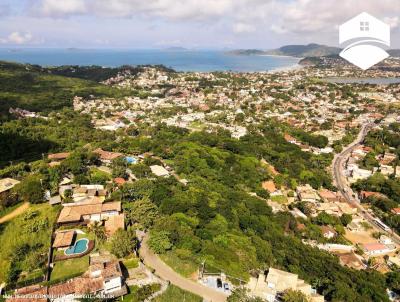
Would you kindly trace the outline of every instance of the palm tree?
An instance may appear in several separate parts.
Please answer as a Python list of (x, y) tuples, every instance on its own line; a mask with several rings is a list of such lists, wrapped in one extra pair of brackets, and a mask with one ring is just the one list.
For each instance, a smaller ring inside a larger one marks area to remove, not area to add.
[(95, 235), (96, 241), (102, 242), (103, 241), (106, 239), (106, 234), (105, 229), (101, 222), (97, 221), (94, 221), (93, 223), (89, 225), (89, 231)]

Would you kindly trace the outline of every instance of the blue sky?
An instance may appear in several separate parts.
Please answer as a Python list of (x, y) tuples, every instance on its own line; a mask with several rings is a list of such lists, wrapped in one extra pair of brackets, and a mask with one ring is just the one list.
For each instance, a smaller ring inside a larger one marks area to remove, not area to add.
[(193, 48), (255, 48), (268, 49), (287, 44), (303, 44), (313, 42), (338, 46), (338, 26), (342, 23), (361, 12), (366, 11), (390, 24), (392, 28), (392, 47), (400, 47), (400, 0), (233, 0), (0, 0), (0, 47), (69, 47), (92, 48), (162, 48), (174, 46)]

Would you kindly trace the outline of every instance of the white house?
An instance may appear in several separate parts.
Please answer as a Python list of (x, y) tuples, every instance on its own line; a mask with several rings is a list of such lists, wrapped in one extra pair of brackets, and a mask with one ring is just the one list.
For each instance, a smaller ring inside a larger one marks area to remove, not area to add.
[(393, 244), (393, 241), (389, 237), (385, 235), (381, 235), (379, 241), (381, 243), (385, 245), (389, 245)]
[(395, 246), (394, 248), (389, 245), (387, 245), (380, 243), (376, 242), (378, 243), (371, 243), (363, 244), (363, 249), (366, 255), (373, 257), (374, 256), (383, 255), (394, 251), (395, 250)]
[(169, 172), (163, 167), (159, 165), (151, 165), (150, 168), (153, 174), (154, 174), (159, 177), (167, 177), (169, 176)]

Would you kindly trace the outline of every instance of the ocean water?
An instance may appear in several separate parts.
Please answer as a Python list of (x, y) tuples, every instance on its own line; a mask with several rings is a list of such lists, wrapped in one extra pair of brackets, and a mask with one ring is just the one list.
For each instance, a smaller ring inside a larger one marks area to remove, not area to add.
[(297, 65), (299, 59), (290, 57), (262, 56), (242, 56), (227, 54), (222, 51), (190, 50), (140, 50), (118, 49), (9, 49), (4, 48), (0, 50), (0, 60), (24, 63), (37, 64), (45, 66), (74, 65), (96, 65), (108, 67), (114, 67), (127, 64), (131, 65), (160, 64), (170, 67), (178, 71), (197, 71), (201, 72), (214, 71), (234, 71), (239, 72), (268, 71), (289, 68)]

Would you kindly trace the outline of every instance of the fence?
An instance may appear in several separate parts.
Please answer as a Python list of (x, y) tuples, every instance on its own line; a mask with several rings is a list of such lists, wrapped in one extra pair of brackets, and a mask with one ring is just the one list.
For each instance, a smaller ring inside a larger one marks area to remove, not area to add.
[(36, 284), (46, 281), (45, 275), (43, 275), (38, 277), (24, 281), (17, 282), (8, 284), (4, 287), (4, 290), (5, 292), (18, 289), (21, 288)]

